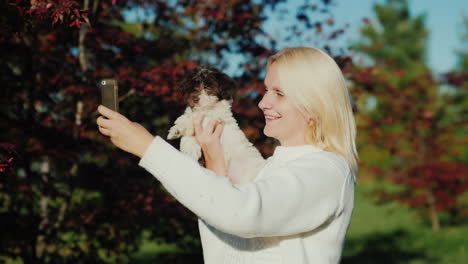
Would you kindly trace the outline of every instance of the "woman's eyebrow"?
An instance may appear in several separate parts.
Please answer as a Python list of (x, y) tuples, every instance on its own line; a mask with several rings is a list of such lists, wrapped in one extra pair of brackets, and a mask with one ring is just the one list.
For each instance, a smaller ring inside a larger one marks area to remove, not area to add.
[(279, 92), (283, 92), (280, 88), (280, 87), (275, 86), (273, 87), (272, 88), (272, 89)]

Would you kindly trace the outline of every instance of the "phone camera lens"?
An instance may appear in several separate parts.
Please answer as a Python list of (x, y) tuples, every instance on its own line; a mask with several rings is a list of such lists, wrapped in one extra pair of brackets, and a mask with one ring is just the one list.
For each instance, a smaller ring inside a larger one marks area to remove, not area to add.
[(106, 81), (101, 81), (102, 86), (103, 85), (106, 85)]

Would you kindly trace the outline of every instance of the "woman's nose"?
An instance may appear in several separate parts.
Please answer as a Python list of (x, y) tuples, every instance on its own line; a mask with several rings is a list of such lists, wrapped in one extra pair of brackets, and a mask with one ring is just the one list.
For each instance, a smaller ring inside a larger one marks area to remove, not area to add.
[(268, 99), (267, 93), (265, 93), (265, 94), (262, 98), (258, 104), (258, 107), (263, 110), (266, 109), (267, 109), (271, 108), (271, 104)]

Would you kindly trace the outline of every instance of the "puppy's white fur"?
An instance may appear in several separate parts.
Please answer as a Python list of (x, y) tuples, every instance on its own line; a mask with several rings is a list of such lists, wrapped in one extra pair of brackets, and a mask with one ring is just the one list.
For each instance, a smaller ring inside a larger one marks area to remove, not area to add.
[(194, 136), (194, 131), (192, 118), (195, 114), (200, 113), (204, 114), (205, 118), (202, 125), (205, 126), (211, 120), (218, 120), (224, 122), (224, 128), (221, 137), (221, 143), (223, 146), (224, 156), (226, 160), (228, 169), (228, 177), (232, 183), (238, 186), (253, 181), (263, 166), (265, 161), (258, 150), (248, 140), (245, 135), (239, 127), (231, 112), (231, 102), (224, 100), (219, 101), (217, 97), (209, 95), (202, 89), (199, 98), (199, 102), (193, 108), (187, 107), (183, 115), (176, 119), (174, 126), (169, 130), (168, 139), (173, 139), (181, 137), (180, 148), (181, 152), (188, 154), (189, 156), (198, 161), (201, 156), (201, 148), (198, 144)]

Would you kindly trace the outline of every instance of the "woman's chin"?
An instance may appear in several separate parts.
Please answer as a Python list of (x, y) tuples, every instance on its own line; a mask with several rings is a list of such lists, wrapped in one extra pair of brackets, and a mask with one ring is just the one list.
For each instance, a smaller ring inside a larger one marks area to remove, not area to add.
[(269, 137), (274, 137), (274, 134), (273, 129), (272, 129), (267, 125), (265, 126), (263, 131), (266, 136)]

